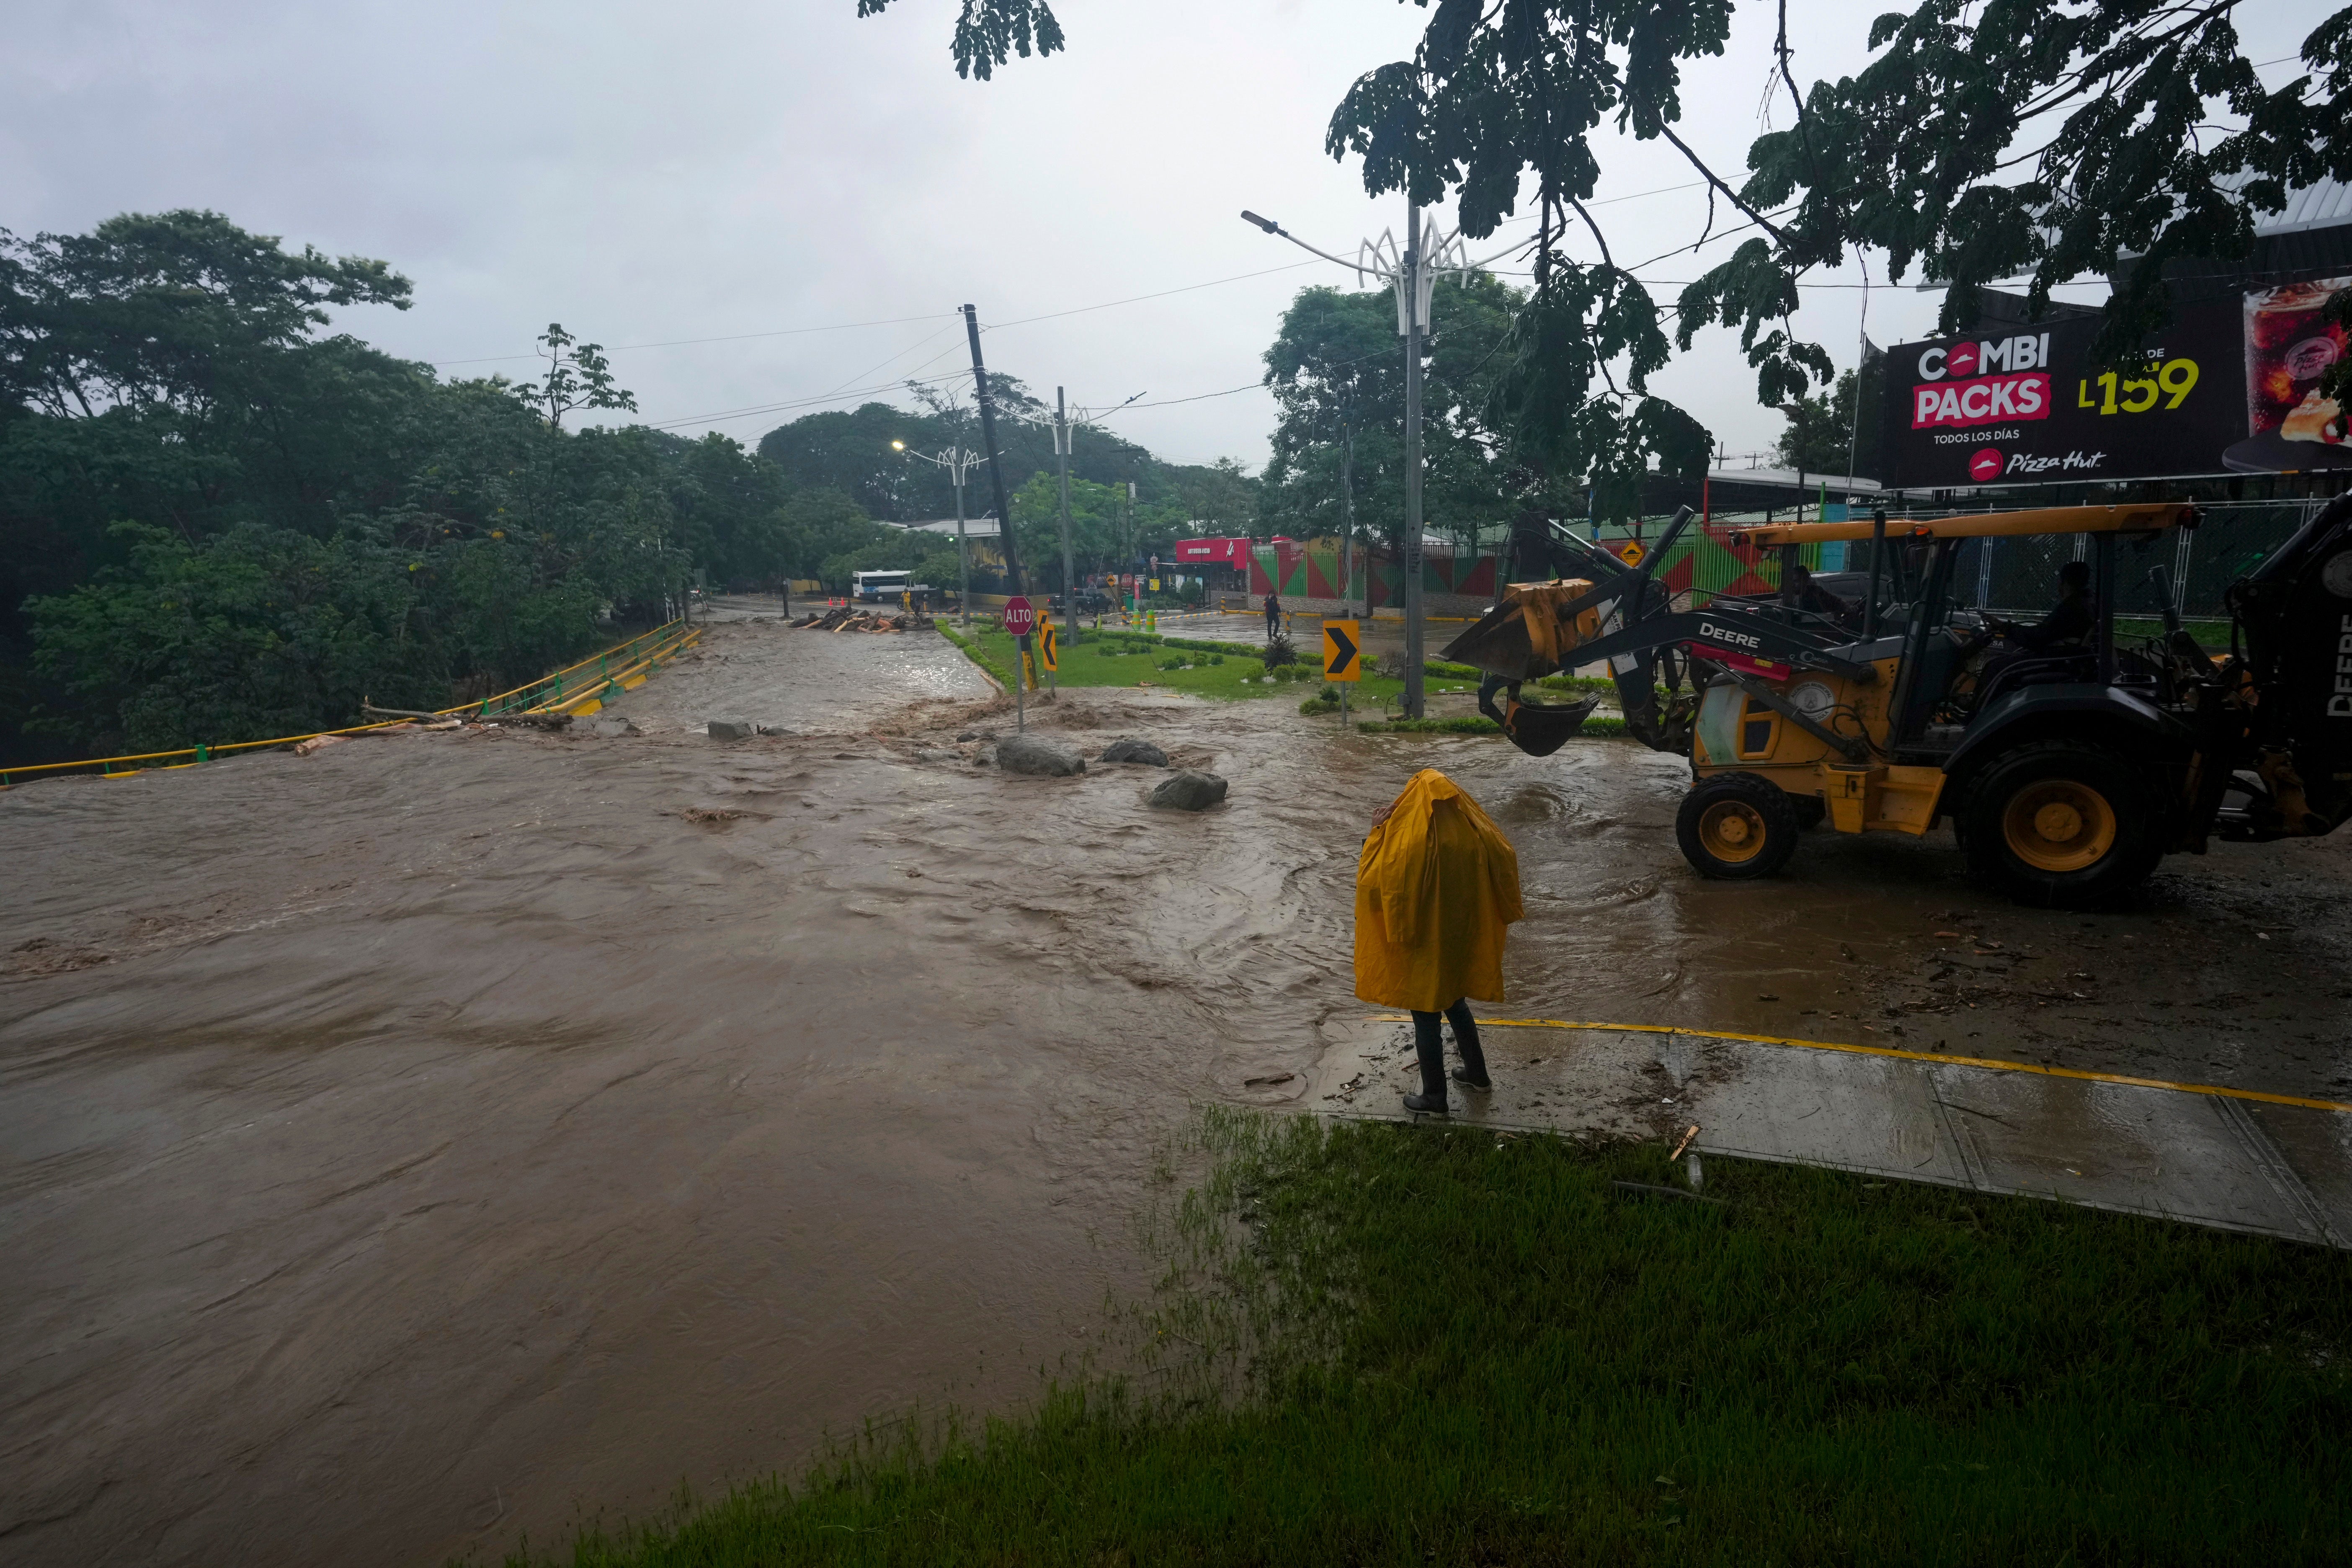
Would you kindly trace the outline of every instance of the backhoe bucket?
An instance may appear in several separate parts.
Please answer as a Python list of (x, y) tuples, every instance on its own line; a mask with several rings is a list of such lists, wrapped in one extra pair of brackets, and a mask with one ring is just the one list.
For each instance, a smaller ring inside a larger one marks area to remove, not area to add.
[(1559, 623), (1557, 607), (1590, 591), (1594, 584), (1581, 578), (1555, 582), (1508, 584), (1498, 605), (1440, 652), (1441, 659), (1467, 664), (1509, 681), (1526, 681), (1559, 672), (1570, 661), (1565, 657), (1576, 645), (1600, 636), (1600, 612), (1589, 609), (1578, 615), (1572, 629)]
[(1560, 622), (1559, 608), (1593, 587), (1588, 580), (1508, 584), (1499, 604), (1441, 651), (1442, 659), (1471, 665), (1485, 673), (1479, 695), (1480, 710), (1497, 723), (1517, 749), (1537, 757), (1551, 755), (1579, 731), (1599, 702), (1597, 698), (1559, 704), (1519, 701), (1521, 684), (1559, 672), (1572, 663), (1572, 648), (1600, 635), (1601, 613), (1589, 608), (1577, 614), (1572, 626)]
[(1518, 750), (1538, 758), (1554, 753), (1572, 737), (1598, 705), (1599, 698), (1589, 698), (1577, 702), (1562, 704), (1533, 704), (1507, 700), (1501, 722), (1504, 733)]

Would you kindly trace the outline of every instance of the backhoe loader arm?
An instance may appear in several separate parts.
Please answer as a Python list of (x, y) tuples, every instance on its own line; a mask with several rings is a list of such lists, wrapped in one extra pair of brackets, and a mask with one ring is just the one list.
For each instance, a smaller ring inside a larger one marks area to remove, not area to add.
[(1665, 646), (1685, 643), (1699, 658), (1725, 656), (1780, 662), (1832, 673), (1862, 685), (1875, 681), (1877, 671), (1872, 665), (1840, 657), (1824, 638), (1751, 611), (1710, 609), (1657, 615), (1576, 647), (1578, 665), (1608, 660), (1623, 684), (1614, 662), (1625, 656), (1645, 654)]

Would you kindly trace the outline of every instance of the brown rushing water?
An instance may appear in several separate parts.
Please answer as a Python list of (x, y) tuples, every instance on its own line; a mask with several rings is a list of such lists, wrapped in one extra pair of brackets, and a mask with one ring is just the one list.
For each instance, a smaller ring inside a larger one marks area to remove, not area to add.
[[(1786, 878), (1753, 888), (1698, 882), (1672, 843), (1683, 765), (1618, 742), (1578, 746), (1539, 762), (1480, 738), (1343, 738), (1281, 700), (1217, 705), (1145, 691), (1069, 692), (1036, 721), (1088, 746), (1140, 732), (1233, 781), (1229, 806), (1197, 817), (1144, 807), (1156, 771), (1099, 764), (1074, 780), (1024, 779), (919, 754), (971, 726), (1008, 729), (973, 670), (938, 637), (828, 636), (740, 623), (618, 704), (646, 733), (606, 741), (503, 731), (378, 740), (120, 781), (60, 781), (0, 794), (0, 1562), (420, 1563), (557, 1532), (585, 1506), (644, 1512), (682, 1479), (702, 1489), (803, 1461), (824, 1435), (945, 1400), (1003, 1408), (1101, 1336), (1104, 1293), (1140, 1283), (1126, 1231), (1158, 1137), (1200, 1100), (1281, 1102), (1244, 1079), (1307, 1068), (1361, 1024), (1349, 978), (1354, 849), (1370, 816), (1419, 765), (1444, 766), (1515, 836), (1528, 893), (1501, 1013), (1844, 1037), (2343, 1096), (2343, 847), (2306, 843), (2174, 861), (2133, 910), (2096, 919), (2013, 910), (1969, 889), (1948, 841), (1814, 837)], [(710, 716), (779, 722), (798, 733), (724, 746), (699, 733)], [(1499, 1073), (1523, 1046), (1497, 1030), (1487, 1047)]]

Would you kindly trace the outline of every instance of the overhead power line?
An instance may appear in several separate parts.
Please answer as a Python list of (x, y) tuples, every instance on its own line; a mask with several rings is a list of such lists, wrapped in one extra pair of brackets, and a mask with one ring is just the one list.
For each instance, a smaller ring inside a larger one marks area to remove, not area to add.
[[(788, 329), (611, 346), (603, 350), (607, 353), (688, 345), (852, 330), (934, 320), (951, 315), (955, 312), (933, 312), (926, 314), (866, 321)], [(531, 359), (541, 356), (527, 353), (425, 362), (436, 367)]]
[[(605, 353), (677, 346), (688, 346), (855, 330), (957, 317), (958, 312), (947, 311), (858, 321), (604, 346)], [(1313, 262), (1300, 262), (1087, 306), (982, 326), (984, 331), (1136, 303), (1311, 266)], [(425, 361), (437, 367), (522, 361), (541, 357), (530, 353)], [(1701, 186), (1705, 182), (1691, 182), (1591, 201), (1588, 206), (1611, 205)], [(1524, 216), (1504, 220), (1506, 224), (1533, 220)]]
[[(837, 390), (830, 394), (662, 420), (643, 422), (650, 428), (662, 428), (751, 417), (814, 407), (825, 404), (852, 401), (874, 394), (896, 389), (915, 382), (926, 384), (954, 381), (970, 375), (969, 370), (959, 370), (930, 376), (911, 375), (859, 388)], [(952, 345), (928, 363), (961, 345)]]

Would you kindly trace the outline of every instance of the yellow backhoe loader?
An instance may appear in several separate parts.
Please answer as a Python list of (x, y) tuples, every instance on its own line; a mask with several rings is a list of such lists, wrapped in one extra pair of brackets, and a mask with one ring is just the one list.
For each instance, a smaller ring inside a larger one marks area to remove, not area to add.
[[(1526, 683), (1559, 671), (1605, 663), (1618, 688), (1629, 732), (1653, 748), (1688, 755), (1694, 781), (1676, 818), (1679, 847), (1703, 876), (1759, 878), (1784, 867), (1806, 827), (1924, 834), (1948, 817), (1974, 876), (2025, 902), (2077, 907), (2105, 901), (2140, 881), (2168, 851), (2203, 852), (2210, 837), (2250, 841), (2329, 833), (2352, 814), (2352, 495), (2335, 500), (2224, 595), (2232, 630), (2227, 652), (2205, 650), (2180, 628), (2164, 566), (2142, 567), (2158, 542), (2198, 521), (2188, 504), (2154, 503), (1749, 528), (1734, 537), (1780, 552), (1784, 585), (1805, 543), (1872, 541), (1867, 596), (1852, 620), (1804, 606), (1793, 591), (1677, 610), (1651, 572), (1690, 520), (1685, 508), (1643, 568), (1621, 569), (1601, 551), (1580, 552), (1578, 580), (1517, 584), (1441, 656), (1486, 671), (1479, 703), (1522, 751), (1549, 755), (1580, 726), (1591, 704), (1547, 708), (1522, 699)], [(2041, 647), (2002, 647), (1990, 616), (1956, 602), (1955, 567), (1969, 540), (2080, 535), (2089, 567), (2089, 611), (2079, 635)], [(2164, 633), (2118, 644), (2116, 586), (2126, 559), (2158, 587)]]

